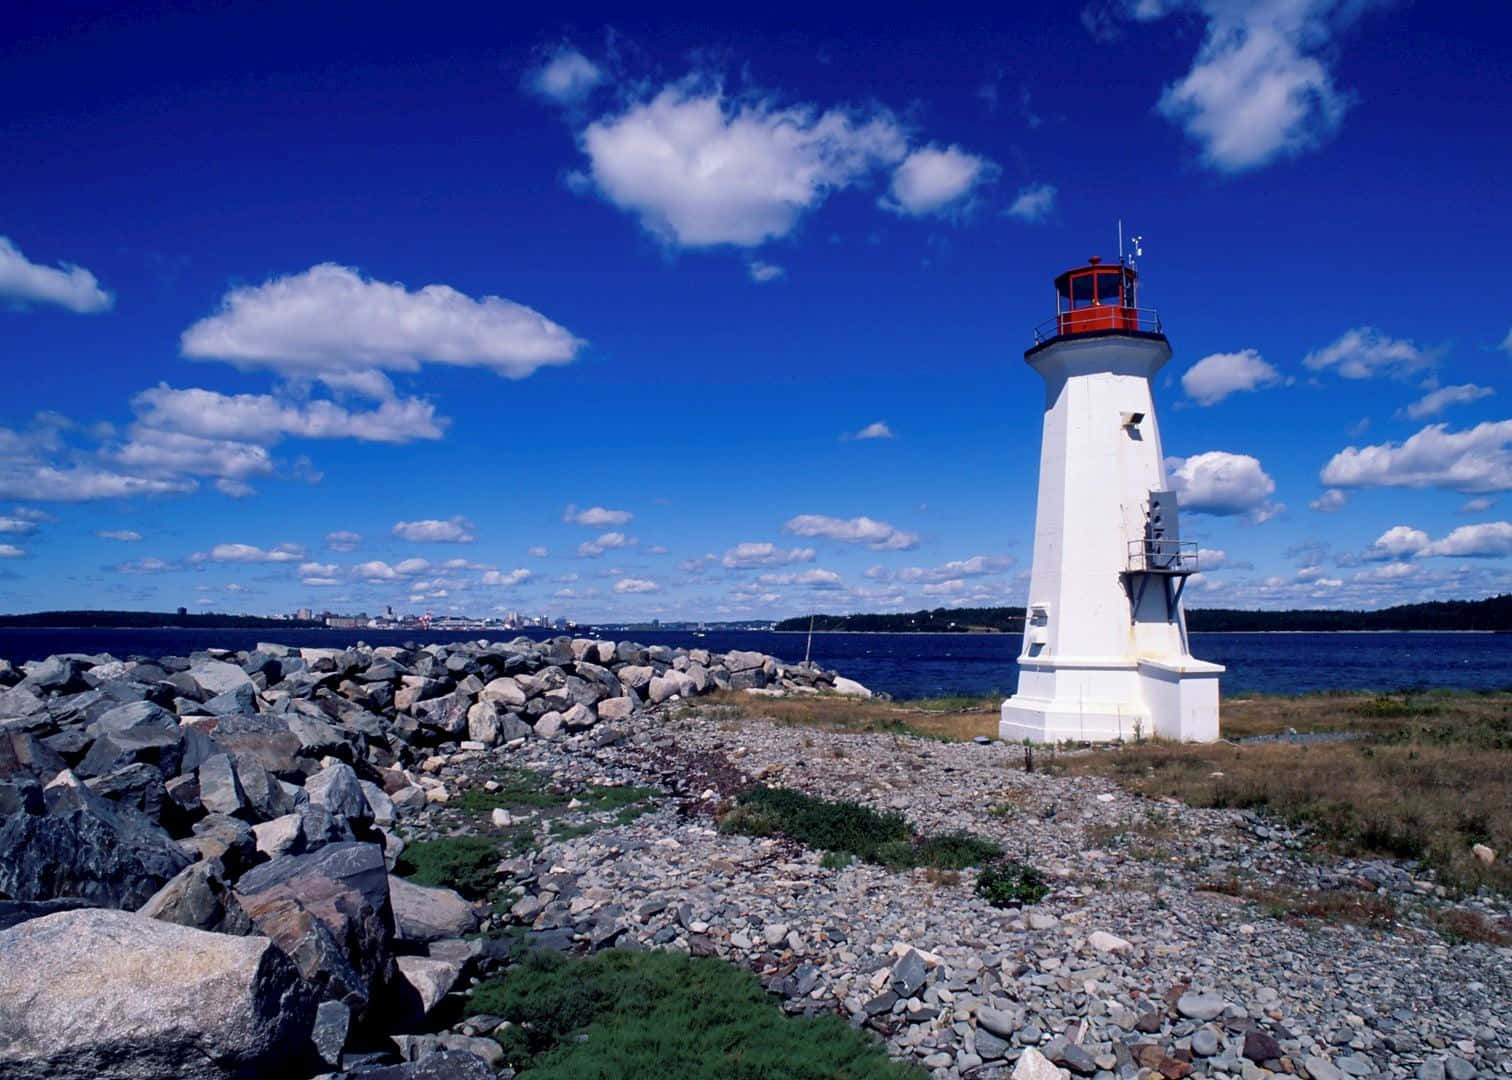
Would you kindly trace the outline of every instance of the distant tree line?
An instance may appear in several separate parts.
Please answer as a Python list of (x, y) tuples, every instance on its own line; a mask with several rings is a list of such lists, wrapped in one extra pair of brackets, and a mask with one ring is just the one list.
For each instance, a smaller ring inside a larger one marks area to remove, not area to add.
[(254, 628), (320, 628), (325, 624), (319, 620), (281, 619), (211, 612), (196, 613), (180, 612), (176, 613), (131, 611), (49, 611), (23, 614), (0, 615), (0, 627), (65, 628)]
[[(1512, 593), (1475, 601), (1442, 601), (1398, 606), (1374, 611), (1193, 609), (1187, 611), (1188, 630), (1224, 632), (1282, 631), (1455, 630), (1512, 631)], [(1022, 632), (1025, 611), (1023, 607), (996, 607), (988, 608), (940, 608), (905, 613), (833, 615), (817, 614), (812, 617), (814, 631), (953, 633), (982, 632)], [(780, 631), (806, 631), (811, 623), (809, 615), (780, 621), (775, 628)]]

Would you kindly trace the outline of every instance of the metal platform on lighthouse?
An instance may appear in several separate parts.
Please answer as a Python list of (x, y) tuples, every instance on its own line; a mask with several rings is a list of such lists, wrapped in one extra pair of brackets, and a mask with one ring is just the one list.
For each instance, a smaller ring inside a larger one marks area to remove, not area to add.
[(1200, 571), (1197, 544), (1180, 538), (1178, 500), (1168, 486), (1150, 382), (1172, 353), (1158, 313), (1138, 306), (1138, 272), (1132, 264), (1094, 259), (1055, 278), (1056, 314), (1038, 327), (1024, 359), (1044, 380), (1046, 394), (1040, 460), (1033, 564), (1017, 693), (1003, 705), (999, 731), (1003, 739), (1105, 741), (1145, 735), (1206, 742), (1218, 738), (1218, 677), (1224, 669), (1191, 656), (1182, 601), (1187, 580)]

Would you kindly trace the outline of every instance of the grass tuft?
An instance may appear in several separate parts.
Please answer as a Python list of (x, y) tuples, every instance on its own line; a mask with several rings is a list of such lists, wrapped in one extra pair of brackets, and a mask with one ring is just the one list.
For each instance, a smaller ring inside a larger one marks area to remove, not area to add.
[(409, 845), (404, 849), (395, 866), (395, 873), (417, 884), (452, 888), (466, 897), (474, 899), (482, 897), (493, 888), (496, 882), (495, 868), (502, 856), (498, 839), (473, 835), (461, 835), (416, 842)]
[(587, 958), (535, 952), (501, 978), (482, 983), (472, 994), (471, 1010), (505, 1017), (512, 1025), (499, 1040), (510, 1064), (529, 1080), (601, 1077), (715, 1077), (733, 1080), (821, 1080), (901, 1080), (921, 1074), (889, 1060), (881, 1048), (834, 1016), (787, 1018), (751, 974), (713, 958), (691, 958), (678, 953), (608, 950)]
[(999, 859), (983, 867), (977, 876), (975, 893), (997, 907), (1014, 907), (1036, 904), (1048, 894), (1049, 888), (1043, 874), (1033, 866), (1011, 859)]

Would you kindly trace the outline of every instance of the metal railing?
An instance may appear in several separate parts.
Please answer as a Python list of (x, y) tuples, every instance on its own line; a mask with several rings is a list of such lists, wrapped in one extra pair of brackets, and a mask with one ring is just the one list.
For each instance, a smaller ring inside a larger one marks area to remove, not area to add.
[(1120, 307), (1116, 305), (1103, 305), (1075, 309), (1061, 313), (1037, 325), (1034, 329), (1035, 344), (1040, 344), (1058, 337), (1084, 333), (1119, 330), (1164, 333), (1157, 309)]
[(1199, 559), (1197, 543), (1193, 541), (1175, 541), (1148, 539), (1136, 539), (1128, 542), (1128, 571), (1134, 573), (1147, 573), (1177, 575), (1189, 575), (1199, 571)]

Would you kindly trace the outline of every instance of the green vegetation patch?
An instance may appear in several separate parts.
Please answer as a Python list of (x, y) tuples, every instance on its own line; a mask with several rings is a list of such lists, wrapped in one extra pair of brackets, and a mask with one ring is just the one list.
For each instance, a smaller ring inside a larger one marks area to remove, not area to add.
[(976, 893), (995, 906), (1005, 907), (1039, 903), (1050, 890), (1043, 874), (1033, 866), (1011, 859), (999, 859), (984, 867), (977, 876)]
[(484, 896), (496, 883), (495, 869), (501, 857), (501, 848), (498, 839), (484, 836), (460, 835), (412, 843), (405, 848), (395, 865), (395, 873), (418, 884), (451, 888), (467, 897), (475, 899)]
[(901, 814), (879, 812), (851, 801), (822, 799), (793, 789), (756, 787), (740, 795), (736, 805), (721, 818), (721, 831), (756, 836), (780, 834), (811, 847), (898, 869), (921, 866), (952, 870), (983, 863), (1002, 853), (999, 845), (964, 832), (934, 838), (916, 836)]
[(690, 958), (679, 953), (608, 950), (589, 957), (570, 957), (536, 951), (501, 977), (479, 985), (472, 994), (471, 1011), (506, 1017), (514, 1026), (497, 1036), (511, 1065), (531, 1080), (584, 1080), (595, 1077), (655, 1078), (676, 1077), (728, 1080), (861, 1080), (917, 1077), (921, 1074), (888, 1060), (883, 1050), (837, 1017), (787, 1018), (753, 975), (714, 958)]
[(481, 786), (470, 787), (454, 796), (447, 804), (471, 812), (488, 813), (497, 808), (543, 808), (565, 805), (572, 796), (551, 790), (547, 776), (527, 769), (506, 767), (491, 777), (500, 786), (492, 792)]

